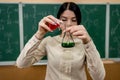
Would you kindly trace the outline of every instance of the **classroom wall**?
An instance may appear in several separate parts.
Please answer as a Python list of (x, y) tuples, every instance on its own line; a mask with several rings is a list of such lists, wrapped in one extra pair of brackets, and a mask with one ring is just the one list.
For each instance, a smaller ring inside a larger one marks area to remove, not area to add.
[[(13, 65), (9, 66), (0, 66), (0, 80), (44, 80), (45, 76), (46, 69), (46, 65), (40, 65), (31, 67), (24, 69), (20, 69)], [(38, 3), (61, 3), (65, 1), (73, 1), (77, 3), (108, 3), (106, 2), (113, 3), (120, 3), (120, 0), (0, 0), (0, 2), (8, 2), (6, 3), (11, 2), (25, 2), (30, 3), (28, 2), (32, 3), (32, 2), (36, 3), (40, 2)], [(106, 76), (105, 80), (120, 80), (120, 62), (114, 62), (104, 61), (104, 64), (106, 72)], [(91, 80), (90, 75), (89, 77), (88, 73), (87, 71), (88, 79), (89, 80)]]
[(46, 3), (59, 3), (67, 1), (72, 1), (78, 3), (107, 3), (105, 2), (114, 3), (118, 3), (119, 2), (120, 4), (120, 0), (0, 0), (0, 2), (33, 2), (37, 3), (35, 2)]
[[(40, 65), (42, 66), (38, 65), (40, 66), (33, 66), (28, 68), (22, 69), (20, 69), (15, 66), (0, 66), (0, 80), (45, 80), (46, 66), (47, 65)], [(120, 62), (106, 61), (104, 61), (105, 71), (106, 69), (106, 75), (105, 80), (120, 80)], [(88, 80), (92, 80), (88, 73), (87, 71), (87, 74)]]

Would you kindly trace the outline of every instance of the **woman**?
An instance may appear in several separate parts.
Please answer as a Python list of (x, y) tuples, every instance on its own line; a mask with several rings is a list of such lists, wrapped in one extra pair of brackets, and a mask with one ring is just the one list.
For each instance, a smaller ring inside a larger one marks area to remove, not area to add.
[[(75, 3), (71, 2), (64, 2), (66, 3), (62, 4), (58, 12), (57, 18), (51, 15), (49, 15), (43, 18), (39, 23), (38, 30), (28, 42), (25, 46), (18, 58), (16, 62), (16, 65), (21, 68), (27, 67), (38, 61), (46, 55), (47, 55), (48, 59), (46, 76), (45, 80), (87, 80), (86, 77), (85, 68), (85, 64), (87, 64), (87, 67), (90, 74), (93, 80), (104, 80), (105, 74), (105, 72), (103, 64), (100, 58), (99, 52), (97, 50), (92, 40), (83, 25), (79, 25), (81, 22), (81, 13), (79, 8)], [(65, 32), (68, 32), (73, 36), (75, 44), (75, 46), (71, 48), (65, 48), (61, 46), (61, 42)], [(52, 37), (48, 36), (50, 37), (43, 38), (47, 31), (48, 33), (48, 31), (52, 32), (52, 31), (48, 25), (48, 23), (53, 24), (53, 25), (58, 24), (60, 25), (60, 23), (65, 24), (65, 26), (63, 25), (60, 26), (62, 33), (59, 35)]]

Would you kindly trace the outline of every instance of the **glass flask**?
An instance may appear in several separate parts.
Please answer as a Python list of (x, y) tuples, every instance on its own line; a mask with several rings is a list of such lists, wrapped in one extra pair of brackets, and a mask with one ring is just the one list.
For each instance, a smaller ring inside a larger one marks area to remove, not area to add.
[[(65, 48), (70, 48), (75, 46), (75, 43), (72, 36), (70, 32), (64, 32), (64, 34), (62, 40), (61, 46)], [(59, 30), (60, 28), (60, 26), (64, 26), (66, 30), (66, 26), (63, 22), (59, 22), (59, 25), (58, 22), (57, 22), (54, 24), (47, 23), (47, 24), (51, 30), (54, 30), (58, 28)]]
[[(75, 46), (75, 43), (71, 33), (69, 32), (64, 32), (64, 34), (62, 40), (61, 46), (65, 48), (71, 48)], [(65, 28), (66, 30), (66, 26), (65, 24)]]
[(56, 29), (61, 25), (57, 23), (53, 24), (47, 23), (47, 24), (51, 30), (54, 30)]

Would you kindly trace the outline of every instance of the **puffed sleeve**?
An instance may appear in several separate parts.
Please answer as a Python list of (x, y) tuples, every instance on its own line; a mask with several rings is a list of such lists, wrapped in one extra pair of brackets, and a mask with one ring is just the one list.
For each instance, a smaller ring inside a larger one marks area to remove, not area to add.
[(92, 40), (90, 42), (84, 45), (85, 47), (86, 55), (87, 67), (91, 77), (92, 77), (93, 80), (104, 80), (105, 76), (105, 71), (103, 63), (100, 57), (99, 53), (96, 48)]
[[(38, 40), (34, 35), (26, 44), (25, 46), (18, 57), (16, 61), (16, 66), (20, 68), (23, 68), (31, 66), (32, 64), (38, 61), (43, 58), (46, 54), (45, 49), (45, 45), (46, 41), (45, 43), (44, 39), (40, 40)], [(39, 49), (38, 47), (39, 45)]]

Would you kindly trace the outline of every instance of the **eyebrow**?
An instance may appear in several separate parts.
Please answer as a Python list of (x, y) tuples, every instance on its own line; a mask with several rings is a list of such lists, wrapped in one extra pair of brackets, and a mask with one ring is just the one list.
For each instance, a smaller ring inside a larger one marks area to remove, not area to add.
[[(68, 17), (62, 16), (60, 17), (62, 18), (66, 18)], [(73, 17), (71, 18), (75, 18), (77, 17)]]

